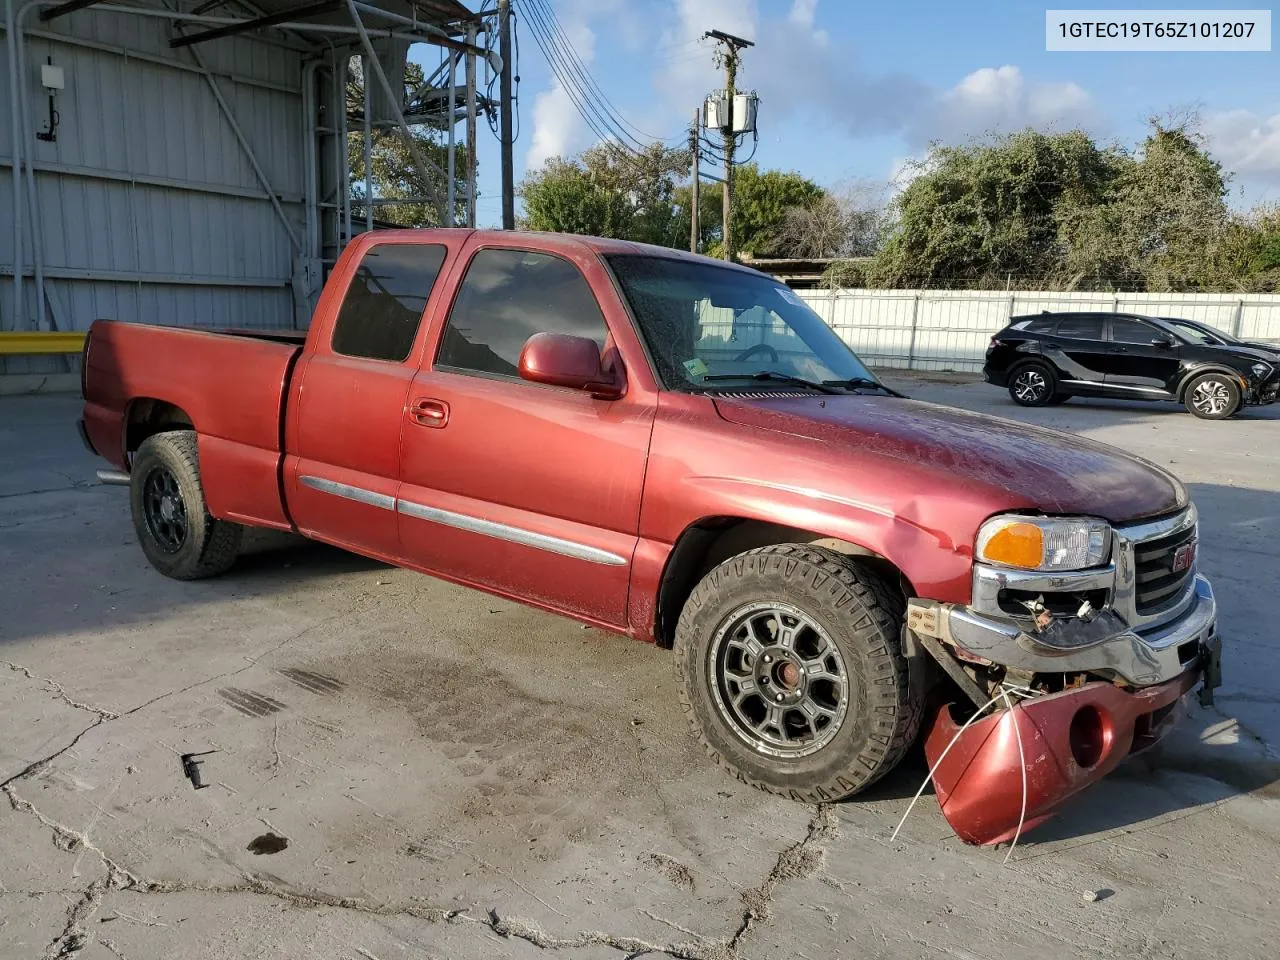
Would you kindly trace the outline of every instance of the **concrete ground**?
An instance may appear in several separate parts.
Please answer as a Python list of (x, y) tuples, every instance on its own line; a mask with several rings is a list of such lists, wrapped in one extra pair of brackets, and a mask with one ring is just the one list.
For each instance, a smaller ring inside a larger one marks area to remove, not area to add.
[[(1133, 761), (1007, 853), (960, 844), (926, 793), (895, 843), (888, 839), (926, 771), (918, 753), (867, 797), (819, 809), (769, 797), (719, 774), (684, 729), (668, 653), (322, 547), (264, 547), (219, 580), (184, 585), (152, 572), (135, 543), (124, 490), (94, 484), (95, 461), (81, 449), (72, 426), (78, 403), (70, 396), (0, 398), (0, 718), (0, 958), (422, 958), (818, 958), (1273, 957), (1280, 930), (1280, 667), (1274, 610), (1280, 541), (1280, 407), (1221, 423), (1202, 423), (1173, 408), (1085, 401), (1050, 410), (1018, 411), (1000, 391), (976, 383), (900, 382), (915, 396), (1061, 427), (1125, 447), (1172, 468), (1190, 483), (1202, 513), (1202, 567), (1217, 585), (1226, 641), (1225, 680), (1215, 709), (1196, 709), (1154, 762)], [(185, 755), (194, 753), (202, 789), (183, 775)]]

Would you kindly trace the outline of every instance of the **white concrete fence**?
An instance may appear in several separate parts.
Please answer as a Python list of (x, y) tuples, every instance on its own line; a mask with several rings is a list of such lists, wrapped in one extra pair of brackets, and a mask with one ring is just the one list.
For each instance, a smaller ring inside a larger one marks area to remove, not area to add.
[(1189, 319), (1205, 323), (1241, 339), (1280, 342), (1280, 294), (1191, 294), (1062, 292), (920, 290), (796, 290), (870, 366), (930, 370), (979, 371), (991, 336), (1007, 324), (1010, 317), (1047, 311), (1086, 311), (1127, 312)]

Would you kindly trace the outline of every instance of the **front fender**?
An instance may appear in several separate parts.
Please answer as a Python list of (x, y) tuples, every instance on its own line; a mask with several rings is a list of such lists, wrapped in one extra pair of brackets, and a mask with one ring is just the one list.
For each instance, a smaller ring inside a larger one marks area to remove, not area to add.
[[(968, 604), (971, 591), (972, 544), (956, 542), (946, 530), (931, 528), (922, 522), (915, 501), (909, 501), (904, 510), (894, 511), (875, 504), (823, 491), (768, 481), (706, 476), (687, 478), (685, 482), (699, 492), (698, 498), (718, 504), (715, 514), (796, 528), (855, 544), (892, 562), (915, 587), (921, 596)], [(690, 518), (687, 526), (696, 523), (699, 518)]]

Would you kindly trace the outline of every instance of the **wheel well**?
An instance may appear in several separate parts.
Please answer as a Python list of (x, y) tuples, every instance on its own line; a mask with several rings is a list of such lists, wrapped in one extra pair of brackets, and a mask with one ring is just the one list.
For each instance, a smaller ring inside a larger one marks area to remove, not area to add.
[(1029, 357), (1024, 359), (1020, 359), (1010, 366), (1006, 374), (1007, 378), (1011, 378), (1020, 370), (1028, 366), (1034, 365), (1043, 367), (1053, 373), (1053, 368), (1048, 362), (1039, 357)]
[(796, 527), (756, 520), (733, 517), (714, 517), (701, 520), (684, 531), (669, 554), (659, 589), (655, 629), (658, 645), (669, 648), (674, 644), (676, 626), (683, 607), (696, 586), (707, 573), (729, 558), (759, 547), (783, 543), (802, 543), (823, 547), (842, 554), (858, 557), (858, 562), (879, 574), (906, 596), (914, 595), (913, 588), (898, 568), (886, 558), (860, 545)]
[(1196, 378), (1209, 373), (1216, 373), (1225, 375), (1238, 385), (1242, 375), (1238, 372), (1224, 365), (1214, 365), (1196, 369), (1185, 376), (1179, 385), (1176, 395), (1178, 402), (1185, 402), (1185, 394), (1189, 386)]
[(149, 398), (141, 398), (133, 401), (129, 406), (125, 426), (125, 439), (126, 453), (131, 454), (137, 450), (146, 439), (158, 433), (175, 430), (191, 429), (194, 425), (190, 416), (179, 407), (166, 401)]

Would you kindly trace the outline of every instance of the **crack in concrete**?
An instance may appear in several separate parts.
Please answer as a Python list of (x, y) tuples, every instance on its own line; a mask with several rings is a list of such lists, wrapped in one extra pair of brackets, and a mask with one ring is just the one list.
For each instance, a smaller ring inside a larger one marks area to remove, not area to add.
[(36, 775), (42, 771), (55, 759), (74, 748), (83, 737), (92, 730), (104, 723), (101, 717), (98, 717), (88, 726), (82, 730), (67, 744), (50, 755), (34, 761), (18, 773), (0, 782), (0, 789), (8, 793), (11, 785), (16, 782)]
[(0, 665), (9, 667), (11, 671), (21, 673), (28, 679), (43, 683), (60, 699), (71, 707), (95, 714), (103, 721), (107, 720), (118, 719), (121, 714), (108, 710), (71, 698), (65, 691), (61, 684), (49, 678), (37, 676), (27, 667), (5, 660), (0, 660)]
[(774, 866), (759, 886), (742, 894), (742, 900), (745, 908), (738, 928), (727, 944), (728, 956), (737, 956), (740, 945), (756, 926), (770, 920), (770, 908), (777, 888), (782, 882), (808, 877), (821, 868), (826, 850), (816, 842), (835, 838), (839, 836), (838, 820), (828, 804), (818, 805), (815, 815), (808, 825), (805, 837), (780, 853)]
[(1266, 756), (1272, 759), (1280, 759), (1280, 756), (1267, 740), (1236, 717), (1230, 716), (1215, 704), (1209, 708), (1225, 720), (1235, 725), (1237, 730), (1252, 739), (1263, 751)]

